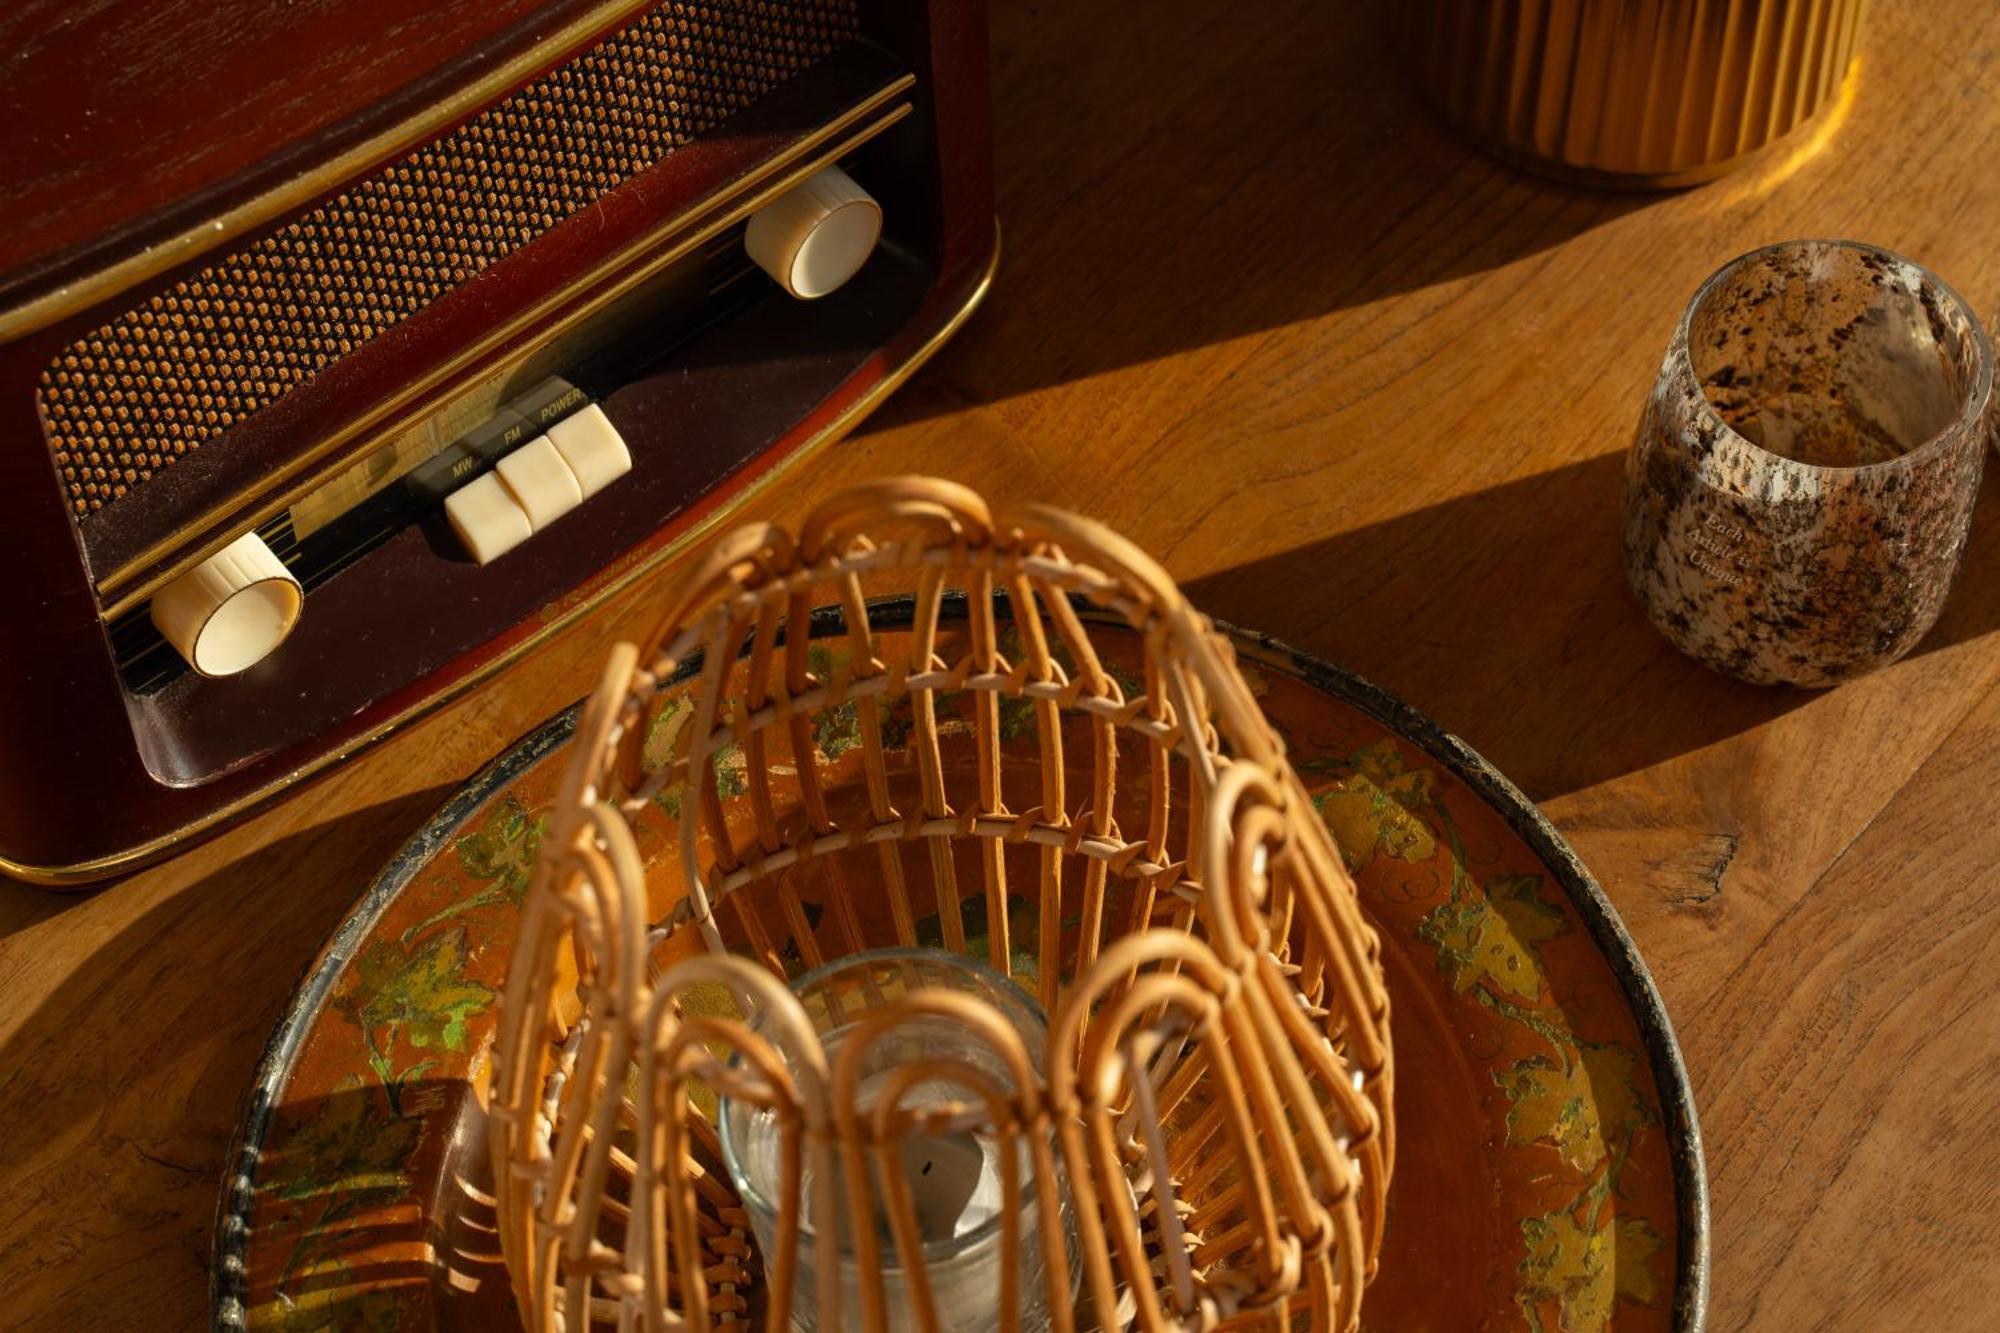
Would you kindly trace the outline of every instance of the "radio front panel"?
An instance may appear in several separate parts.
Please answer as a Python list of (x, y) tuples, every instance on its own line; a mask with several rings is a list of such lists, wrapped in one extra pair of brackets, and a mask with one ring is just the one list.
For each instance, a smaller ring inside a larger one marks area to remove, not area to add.
[[(39, 398), (52, 454), (73, 511), (88, 520), (229, 430), (640, 175), (857, 36), (857, 0), (791, 0), (785, 7), (697, 3), (661, 7), (471, 119), (297, 218), (139, 302), (65, 347), (43, 372)], [(100, 524), (84, 522), (86, 549)]]

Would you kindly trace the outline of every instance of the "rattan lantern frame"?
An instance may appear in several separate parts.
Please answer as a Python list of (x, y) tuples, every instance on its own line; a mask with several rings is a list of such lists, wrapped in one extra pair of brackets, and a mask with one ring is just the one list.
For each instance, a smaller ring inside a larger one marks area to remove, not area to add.
[[(909, 1134), (967, 1122), (1029, 1148), (1053, 1328), (1071, 1333), (1083, 1308), (1104, 1325), (1196, 1329), (1239, 1323), (1352, 1331), (1379, 1246), (1393, 1158), (1391, 1050), (1378, 944), (1336, 850), (1222, 638), (1154, 562), (1098, 523), (1037, 505), (998, 518), (966, 487), (902, 477), (844, 492), (816, 508), (797, 533), (758, 523), (716, 539), (649, 640), (616, 647), (585, 709), (528, 895), (493, 1058), (489, 1136), (501, 1246), (529, 1329), (712, 1327), (764, 1315), (780, 1330), (795, 1299), (838, 1330), (837, 1237), (846, 1221), (864, 1279), (859, 1324), (882, 1333), (881, 1265), (898, 1262), (921, 1325), (935, 1326), (907, 1191), (864, 1169)], [(966, 995), (921, 991), (883, 1005), (829, 1058), (786, 982), (789, 962), (913, 943), (927, 904), (945, 949), (968, 955), (967, 904), (984, 904), (987, 964), (1008, 976), (1028, 956), (1049, 1023), (1044, 1080), (1013, 1030)], [(951, 1107), (856, 1106), (854, 1072), (868, 1041), (918, 1011), (964, 1023), (1015, 1073), (1010, 1088), (968, 1066), (927, 1069), (967, 1092)], [(744, 1208), (721, 1169), (711, 1106), (718, 1095), (769, 1108), (781, 1127), (785, 1164), (773, 1253), (754, 1255)], [(646, 861), (630, 816), (678, 791), (678, 844)], [(913, 592), (915, 613), (896, 653), (870, 620), (869, 595)], [(844, 664), (816, 670), (807, 625), (830, 606), (843, 621)], [(859, 755), (832, 756), (816, 740), (816, 720), (851, 707)], [(1135, 673), (1110, 667), (1097, 642), (1106, 623), (1128, 626), (1142, 659)], [(1070, 1301), (1068, 1238), (1056, 1211), (1067, 1188), (1085, 1299)], [(685, 999), (703, 985), (734, 996), (737, 1013), (692, 1012)], [(830, 1180), (840, 1159), (847, 1198), (821, 1188), (802, 1218), (800, 1176)], [(809, 920), (797, 888), (802, 874), (825, 876), (822, 918)], [(1010, 938), (1010, 907), (1036, 908), (1033, 945)], [(995, 1326), (1018, 1327), (1018, 1293), (994, 1292)], [(816, 1290), (797, 1290), (797, 1255), (815, 1245)], [(647, 755), (669, 706), (677, 722), (666, 755)], [(940, 609), (960, 593), (967, 620), (946, 632)], [(1006, 1211), (1003, 1254), (1019, 1256), (1018, 1215)], [(886, 1255), (872, 1219), (886, 1215), (894, 1244)]]

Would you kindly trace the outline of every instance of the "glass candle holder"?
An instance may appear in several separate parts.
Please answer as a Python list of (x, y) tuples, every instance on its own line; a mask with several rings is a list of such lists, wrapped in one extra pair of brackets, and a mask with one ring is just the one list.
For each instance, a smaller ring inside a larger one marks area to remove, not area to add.
[[(942, 1113), (964, 1106), (948, 1126), (914, 1128), (896, 1145), (895, 1166), (914, 1206), (929, 1291), (942, 1331), (992, 1329), (1003, 1290), (1017, 1292), (1020, 1330), (1037, 1333), (1051, 1326), (1033, 1166), (1025, 1134), (1008, 1147), (982, 1121), (969, 1088), (947, 1077), (924, 1077), (907, 1086), (898, 1100), (901, 1110)], [(1047, 1020), (1031, 996), (1001, 974), (956, 955), (936, 950), (891, 948), (860, 953), (809, 972), (792, 984), (831, 1063), (870, 1011), (921, 991), (942, 990), (968, 995), (1005, 1017), (1031, 1058), (1037, 1080), (1044, 1075)], [(919, 1063), (970, 1068), (1004, 1090), (1015, 1091), (1013, 1073), (989, 1044), (949, 1018), (915, 1014), (874, 1039), (861, 1065), (856, 1103), (870, 1117), (899, 1069)], [(725, 1097), (719, 1115), (723, 1159), (747, 1211), (762, 1254), (775, 1252), (783, 1135), (772, 1112)], [(800, 1189), (801, 1230), (791, 1327), (804, 1331), (818, 1326), (810, 1294), (817, 1290), (813, 1219), (818, 1190), (834, 1190), (843, 1229), (849, 1225), (849, 1183), (842, 1168), (827, 1182), (806, 1171)], [(897, 1333), (922, 1328), (882, 1202), (888, 1187), (879, 1164), (871, 1164), (866, 1196), (874, 1203), (887, 1327)], [(862, 1328), (862, 1270), (851, 1235), (839, 1236), (843, 1328)], [(1002, 1231), (1006, 1176), (1011, 1173), (1019, 1193), (1017, 1260), (1003, 1272)], [(1078, 1275), (1073, 1258), (1067, 1288), (1074, 1293)], [(1065, 1197), (1061, 1209), (1066, 1231), (1071, 1214)]]
[(1730, 262), (1702, 284), (1679, 322), (1627, 461), (1623, 538), (1627, 575), (1648, 617), (1682, 650), (1717, 669), (1752, 682), (1825, 687), (1897, 660), (1932, 628), (1956, 574), (1981, 476), (1992, 365), (1987, 338), (1966, 303), (1932, 273), (1885, 250), (1853, 242), (1806, 240), (1760, 248)]

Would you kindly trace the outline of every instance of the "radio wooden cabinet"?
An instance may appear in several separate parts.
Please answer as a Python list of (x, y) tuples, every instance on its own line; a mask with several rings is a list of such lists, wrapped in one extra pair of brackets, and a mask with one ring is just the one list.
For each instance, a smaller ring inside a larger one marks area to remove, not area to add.
[(389, 5), (378, 0), (111, 0), (82, 13), (60, 0), (26, 0), (0, 17), (10, 76), (0, 87), (0, 450), (0, 507), (18, 577), (0, 612), (0, 870), (49, 883), (104, 878), (169, 852), (473, 685), (651, 566), (872, 407), (959, 325), (984, 292), (995, 262), (984, 6), (971, 0), (720, 0)]

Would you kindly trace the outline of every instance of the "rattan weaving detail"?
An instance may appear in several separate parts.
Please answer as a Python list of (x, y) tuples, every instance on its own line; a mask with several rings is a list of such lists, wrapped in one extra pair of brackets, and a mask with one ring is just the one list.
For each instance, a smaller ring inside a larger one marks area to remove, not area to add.
[[(909, 1136), (943, 1123), (1033, 1144), (1039, 1268), (1024, 1265), (1027, 1224), (1007, 1210), (989, 1327), (1018, 1333), (1029, 1272), (1040, 1272), (1051, 1333), (1096, 1326), (1196, 1333), (1233, 1325), (1352, 1333), (1380, 1244), (1393, 1162), (1393, 1074), (1379, 944), (1336, 849), (1228, 645), (1155, 563), (1103, 527), (1048, 507), (995, 515), (974, 492), (936, 479), (898, 478), (830, 497), (796, 533), (757, 523), (715, 540), (644, 647), (619, 644), (583, 712), (527, 897), (493, 1056), (489, 1128), (499, 1237), (525, 1325), (536, 1333), (792, 1326), (790, 1312), (811, 1311), (820, 1328), (973, 1327), (930, 1310), (906, 1325), (885, 1315), (884, 1268), (893, 1263), (922, 1303), (928, 1265), (906, 1193), (863, 1183)], [(915, 946), (933, 908), (942, 946), (1035, 989), (1048, 1015), (1045, 1081), (1012, 1028), (967, 996), (932, 989), (874, 1001), (862, 1036), (827, 1051), (786, 984), (798, 971), (887, 946)], [(854, 1096), (862, 1046), (917, 1013), (952, 1018), (1016, 1073), (1004, 1091), (971, 1065), (940, 1057), (901, 1071), (967, 1088), (966, 1100), (919, 1111), (889, 1095), (865, 1115)], [(757, 1252), (713, 1127), (716, 1094), (772, 1110), (786, 1141), (776, 1244)], [(915, 592), (907, 632), (877, 632), (863, 592)], [(842, 1321), (837, 1235), (846, 1207), (862, 1310)], [(631, 821), (655, 802), (672, 811), (679, 835), (642, 842)], [(801, 630), (825, 607), (842, 609), (836, 656)], [(1111, 642), (1137, 636), (1142, 660), (1119, 667)], [(940, 614), (954, 592), (966, 598), (961, 629)], [(1074, 1242), (1064, 1239), (1064, 1182), (1074, 1211)], [(894, 1250), (871, 1219), (888, 1217)]]
[(38, 396), (54, 460), (75, 513), (99, 510), (179, 459), (639, 174), (854, 36), (859, 0), (672, 0), (591, 50), (264, 240), (238, 250), (66, 348), (44, 372)]

